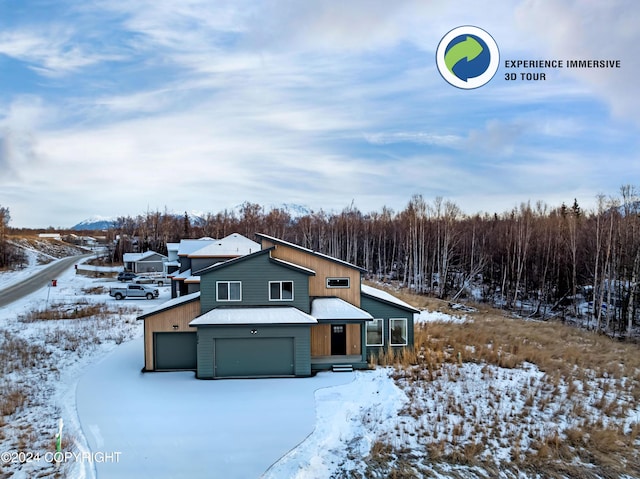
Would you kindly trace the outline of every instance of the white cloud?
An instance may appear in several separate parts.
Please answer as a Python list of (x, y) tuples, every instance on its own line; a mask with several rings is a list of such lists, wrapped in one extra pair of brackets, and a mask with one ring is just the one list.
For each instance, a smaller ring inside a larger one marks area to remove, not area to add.
[(85, 48), (73, 41), (74, 32), (70, 27), (52, 26), (37, 31), (33, 28), (21, 30), (4, 31), (0, 33), (0, 53), (28, 63), (31, 69), (44, 76), (56, 77), (63, 76), (87, 66), (109, 59), (117, 59), (115, 55), (88, 53)]
[(634, 0), (613, 0), (605, 2), (576, 0), (560, 0), (552, 2), (539, 0), (524, 0), (516, 12), (517, 26), (530, 34), (537, 44), (543, 46), (545, 52), (550, 58), (565, 59), (621, 60), (621, 69), (564, 69), (563, 73), (588, 86), (611, 105), (614, 113), (640, 122), (640, 97), (636, 78), (640, 75), (640, 62), (634, 46), (640, 43), (640, 3)]
[[(602, 169), (584, 168), (567, 180), (585, 149), (584, 143), (597, 135), (601, 141), (587, 161), (598, 162), (619, 145), (629, 152), (630, 134), (597, 112), (594, 97), (607, 99), (618, 113), (634, 118), (638, 98), (632, 61), (621, 48), (626, 40), (633, 46), (638, 34), (632, 21), (619, 14), (628, 5), (631, 20), (639, 8), (617, 0), (609, 10), (600, 3), (563, 0), (554, 3), (516, 0), (480, 4), (476, 1), (448, 2), (441, 0), (354, 0), (349, 2), (280, 0), (254, 1), (164, 0), (114, 1), (93, 0), (42, 25), (18, 25), (0, 34), (0, 51), (51, 77), (42, 79), (41, 102), (0, 92), (0, 101), (12, 106), (0, 121), (1, 160), (27, 179), (20, 190), (54, 198), (39, 218), (62, 214), (62, 205), (86, 203), (87, 213), (64, 222), (69, 224), (101, 210), (107, 214), (135, 214), (147, 207), (217, 210), (248, 200), (268, 204), (291, 201), (327, 209), (344, 207), (353, 199), (365, 210), (388, 204), (401, 209), (413, 192), (461, 199), (471, 210), (507, 199), (520, 201), (591, 189)], [(498, 78), (477, 91), (461, 92), (442, 82), (432, 62), (438, 40), (451, 28), (470, 22), (491, 31), (503, 51), (532, 57), (624, 56), (622, 72), (560, 72), (544, 84), (526, 83), (509, 84)], [(4, 177), (3, 192), (23, 201), (10, 181)], [(609, 160), (612, 183), (622, 176), (617, 161)], [(124, 59), (110, 64), (106, 75), (103, 61)], [(72, 15), (81, 10), (85, 24)]]

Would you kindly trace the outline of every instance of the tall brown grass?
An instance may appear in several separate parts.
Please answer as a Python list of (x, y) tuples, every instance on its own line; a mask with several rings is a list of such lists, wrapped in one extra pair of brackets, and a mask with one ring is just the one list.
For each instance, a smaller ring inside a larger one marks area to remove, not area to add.
[[(395, 367), (394, 377), (411, 400), (427, 393), (434, 381), (444, 378), (454, 382), (466, 362), (508, 369), (520, 368), (530, 363), (545, 374), (536, 390), (529, 387), (519, 393), (525, 407), (548, 413), (568, 415), (569, 425), (545, 435), (534, 435), (527, 450), (522, 450), (520, 437), (503, 437), (511, 446), (512, 463), (503, 467), (517, 471), (539, 471), (545, 477), (619, 477), (625, 474), (640, 478), (639, 440), (640, 428), (638, 421), (625, 428), (621, 425), (640, 401), (640, 347), (636, 344), (617, 341), (605, 336), (556, 322), (531, 321), (505, 316), (504, 312), (478, 305), (478, 313), (467, 313), (470, 320), (462, 324), (437, 322), (415, 325), (414, 348), (397, 354), (387, 350), (370, 362)], [(463, 466), (478, 465), (483, 442), (477, 440), (440, 444), (441, 440), (424, 433), (428, 454), (433, 462), (443, 461)], [(453, 313), (445, 302), (406, 293), (394, 294), (412, 305)], [(504, 423), (528, 419), (521, 416), (513, 417), (495, 414), (493, 435)], [(598, 410), (599, 417), (609, 418), (605, 421), (589, 417), (589, 405)], [(493, 369), (483, 368), (483, 380), (491, 383)], [(421, 413), (410, 405), (402, 412), (419, 418)], [(558, 404), (563, 397), (569, 404)], [(454, 402), (448, 408), (460, 408)], [(484, 466), (492, 467), (485, 459)], [(478, 425), (476, 435), (483, 428)]]

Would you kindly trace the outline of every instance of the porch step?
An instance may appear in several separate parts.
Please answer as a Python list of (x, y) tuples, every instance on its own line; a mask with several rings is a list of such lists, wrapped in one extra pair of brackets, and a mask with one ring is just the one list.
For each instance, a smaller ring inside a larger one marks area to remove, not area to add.
[(336, 364), (335, 363), (332, 367), (332, 371), (335, 372), (353, 372), (353, 366), (349, 364), (342, 365)]

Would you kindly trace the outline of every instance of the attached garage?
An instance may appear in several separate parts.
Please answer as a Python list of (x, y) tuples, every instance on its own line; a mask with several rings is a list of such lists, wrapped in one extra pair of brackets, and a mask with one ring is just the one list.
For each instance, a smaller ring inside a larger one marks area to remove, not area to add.
[(267, 337), (265, 338), (220, 338), (214, 339), (214, 378), (233, 377), (278, 376), (295, 376), (294, 338)]
[(197, 334), (194, 332), (154, 332), (154, 370), (196, 370), (197, 362)]
[(203, 379), (293, 376), (307, 376), (311, 375), (310, 352), (310, 327), (318, 322), (314, 318), (294, 307), (272, 307), (268, 308), (220, 308), (212, 310), (193, 320), (190, 325), (197, 328), (197, 377)]
[(170, 370), (195, 370), (197, 358), (197, 334), (189, 325), (190, 321), (200, 312), (200, 292), (195, 294), (174, 299), (157, 307), (138, 317), (138, 319), (144, 321), (145, 366), (143, 371)]

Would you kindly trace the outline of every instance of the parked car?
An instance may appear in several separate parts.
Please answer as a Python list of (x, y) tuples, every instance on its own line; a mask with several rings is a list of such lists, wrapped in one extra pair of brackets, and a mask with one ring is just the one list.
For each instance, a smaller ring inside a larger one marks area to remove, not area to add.
[(130, 272), (120, 272), (117, 277), (117, 280), (122, 282), (131, 281), (138, 277), (135, 273)]
[(120, 300), (126, 298), (139, 298), (154, 299), (158, 297), (159, 293), (158, 289), (149, 286), (137, 284), (130, 284), (126, 286), (111, 288), (109, 294), (117, 300)]
[(162, 286), (166, 283), (166, 278), (158, 277), (141, 276), (137, 276), (133, 281), (137, 284), (157, 284), (158, 286)]

